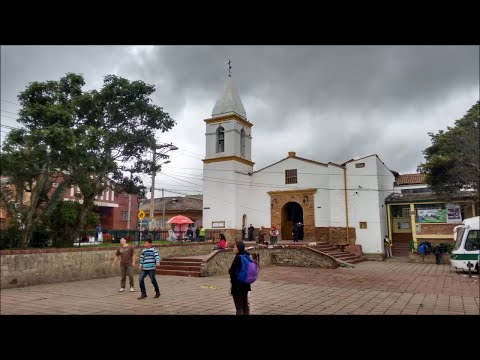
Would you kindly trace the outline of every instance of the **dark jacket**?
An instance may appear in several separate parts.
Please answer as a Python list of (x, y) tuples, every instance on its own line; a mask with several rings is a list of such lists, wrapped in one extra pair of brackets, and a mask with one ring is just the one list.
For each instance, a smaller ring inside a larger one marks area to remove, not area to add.
[(298, 233), (299, 231), (299, 227), (297, 223), (296, 222), (293, 226), (292, 232), (294, 233)]
[(231, 283), (231, 291), (232, 295), (247, 294), (251, 289), (250, 284), (245, 284), (238, 281), (237, 274), (241, 268), (241, 259), (239, 255), (245, 254), (249, 256), (249, 252), (241, 252), (243, 253), (238, 253), (235, 257), (229, 270), (229, 272)]

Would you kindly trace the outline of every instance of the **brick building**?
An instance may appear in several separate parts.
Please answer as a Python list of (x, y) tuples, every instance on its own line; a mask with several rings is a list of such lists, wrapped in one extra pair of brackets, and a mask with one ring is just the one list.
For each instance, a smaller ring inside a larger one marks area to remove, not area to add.
[[(138, 197), (135, 195), (130, 195), (122, 193), (117, 193), (112, 190), (108, 190), (96, 197), (94, 211), (99, 213), (102, 227), (106, 230), (115, 229), (136, 229), (137, 223)], [(75, 194), (80, 194), (79, 186), (73, 186), (65, 191), (63, 199), (69, 201), (83, 201)], [(7, 225), (9, 220), (9, 216), (5, 205), (0, 201), (0, 226), (3, 230)], [(53, 183), (48, 195), (50, 197), (61, 182), (61, 177)], [(8, 178), (2, 177), (2, 188), (5, 186), (11, 190), (15, 191), (14, 185), (8, 185)], [(25, 203), (30, 201), (30, 193), (25, 191), (24, 202)]]

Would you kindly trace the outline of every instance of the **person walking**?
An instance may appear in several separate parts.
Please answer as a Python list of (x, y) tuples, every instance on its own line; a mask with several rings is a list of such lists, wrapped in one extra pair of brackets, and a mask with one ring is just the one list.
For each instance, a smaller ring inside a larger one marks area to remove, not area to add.
[(101, 224), (98, 224), (96, 228), (95, 239), (95, 241), (103, 241), (103, 237), (102, 228)]
[(303, 240), (304, 236), (304, 225), (300, 222), (298, 222), (298, 240)]
[(254, 241), (254, 231), (255, 229), (251, 223), (248, 229), (248, 241)]
[(200, 226), (199, 235), (199, 241), (201, 241), (201, 242), (205, 241), (205, 230), (203, 226)]
[(139, 281), (140, 285), (141, 295), (138, 299), (143, 299), (147, 297), (146, 289), (145, 287), (144, 280), (147, 275), (150, 276), (151, 281), (154, 287), (156, 293), (155, 298), (160, 298), (160, 291), (155, 276), (156, 266), (160, 261), (160, 256), (156, 249), (151, 246), (151, 240), (147, 239), (144, 243), (145, 248), (143, 249), (140, 257), (139, 266), (139, 270), (141, 270)]
[(248, 315), (250, 314), (248, 298), (248, 292), (251, 291), (251, 285), (243, 283), (239, 281), (237, 276), (242, 266), (242, 261), (240, 257), (242, 255), (251, 255), (245, 251), (245, 245), (243, 241), (237, 241), (234, 246), (234, 251), (235, 257), (229, 270), (230, 279), (231, 283), (231, 294), (233, 298), (236, 311), (236, 315)]
[(442, 251), (442, 247), (440, 244), (435, 247), (434, 252), (436, 263), (438, 265), (442, 264), (441, 263)]
[(265, 226), (261, 226), (258, 235), (258, 239), (257, 243), (262, 244), (266, 243), (265, 242), (265, 238), (266, 234), (264, 227)]
[(386, 235), (385, 234), (384, 241), (385, 255), (388, 259), (388, 257), (392, 257), (392, 248), (391, 250), (392, 244), (389, 240), (388, 236)]
[(126, 276), (128, 273), (130, 287), (130, 291), (134, 292), (133, 267), (135, 264), (135, 257), (134, 248), (128, 244), (126, 239), (122, 237), (120, 240), (121, 247), (116, 251), (114, 263), (115, 264), (120, 256), (121, 281), (121, 286), (118, 292), (122, 292), (125, 290), (126, 280)]
[(292, 233), (293, 237), (293, 241), (296, 242), (298, 242), (299, 228), (298, 223), (294, 223), (293, 226)]

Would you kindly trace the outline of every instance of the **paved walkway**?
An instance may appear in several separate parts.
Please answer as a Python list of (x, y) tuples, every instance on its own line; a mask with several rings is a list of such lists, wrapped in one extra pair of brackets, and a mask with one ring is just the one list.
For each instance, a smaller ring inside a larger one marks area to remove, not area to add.
[[(252, 314), (463, 314), (479, 314), (479, 278), (476, 274), (470, 279), (467, 274), (455, 273), (450, 265), (415, 264), (399, 261), (394, 258), (384, 262), (365, 262), (357, 264), (354, 268), (322, 269), (279, 267), (262, 268), (258, 280), (252, 287), (250, 298)], [(233, 315), (235, 311), (232, 298), (229, 294), (229, 279), (227, 274), (205, 278), (165, 276), (157, 276), (162, 296), (158, 299), (153, 299), (153, 287), (147, 277), (146, 282), (148, 297), (138, 301), (139, 291), (118, 293), (120, 277), (96, 279), (2, 290), (0, 294), (0, 314), (160, 314)]]

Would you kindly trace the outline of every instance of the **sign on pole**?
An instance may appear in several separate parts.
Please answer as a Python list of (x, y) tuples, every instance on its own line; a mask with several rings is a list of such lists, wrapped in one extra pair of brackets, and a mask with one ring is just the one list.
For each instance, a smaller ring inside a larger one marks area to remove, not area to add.
[(140, 210), (138, 213), (138, 218), (141, 222), (143, 220), (146, 214), (145, 214), (144, 210)]

